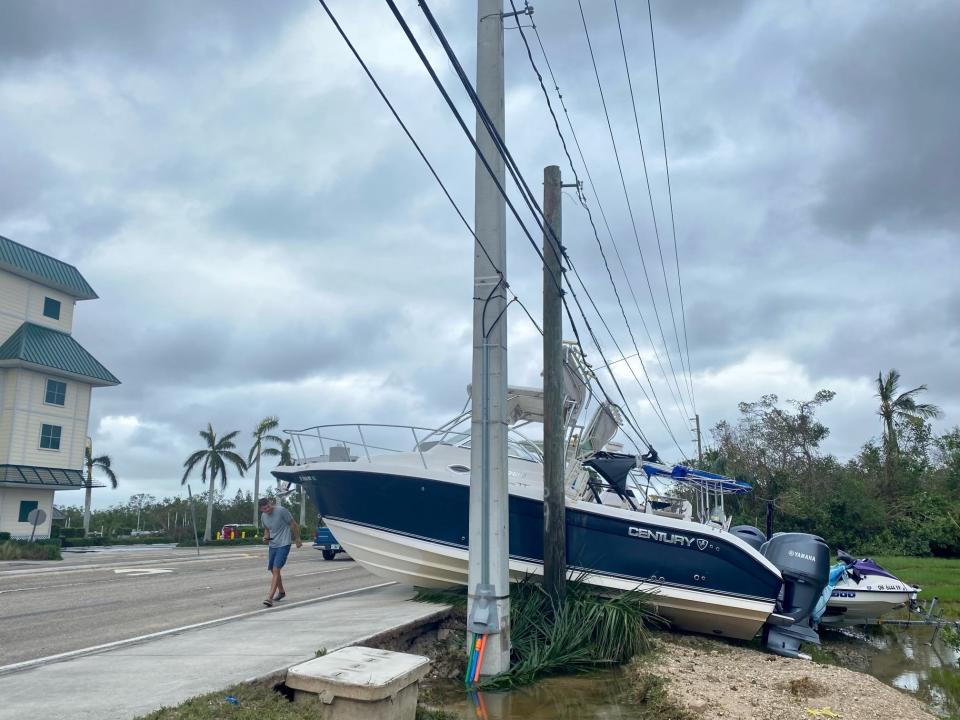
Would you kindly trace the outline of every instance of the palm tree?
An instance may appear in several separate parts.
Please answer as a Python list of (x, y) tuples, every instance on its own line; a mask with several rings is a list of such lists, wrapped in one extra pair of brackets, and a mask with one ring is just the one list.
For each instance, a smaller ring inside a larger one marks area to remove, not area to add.
[(83, 527), (85, 533), (89, 531), (91, 501), (93, 482), (93, 472), (95, 468), (101, 471), (107, 476), (113, 490), (118, 487), (118, 481), (114, 472), (111, 468), (111, 458), (106, 455), (93, 458), (92, 444), (88, 441), (85, 447), (85, 456), (84, 463), (86, 471), (85, 496)]
[(293, 464), (293, 459), (291, 449), (291, 438), (283, 439), (279, 448), (279, 457), (278, 466), (288, 466)]
[(877, 382), (878, 392), (876, 396), (881, 402), (877, 414), (881, 417), (884, 429), (883, 438), (885, 461), (884, 472), (885, 490), (893, 491), (893, 467), (899, 453), (896, 426), (897, 422), (919, 423), (926, 419), (937, 418), (942, 415), (941, 409), (935, 405), (916, 402), (915, 396), (928, 389), (925, 384), (898, 394), (900, 374), (896, 369), (890, 369), (885, 378), (882, 371), (878, 374)]
[(259, 513), (258, 508), (260, 479), (261, 456), (280, 456), (280, 450), (265, 444), (270, 443), (282, 446), (283, 441), (277, 435), (268, 434), (279, 426), (279, 419), (274, 416), (269, 416), (262, 419), (253, 432), (254, 443), (248, 454), (247, 465), (255, 464), (255, 474), (253, 524), (258, 526), (259, 520)]
[(204, 541), (211, 541), (211, 535), (215, 497), (214, 483), (217, 476), (221, 478), (221, 489), (225, 489), (227, 482), (227, 462), (233, 463), (242, 477), (247, 465), (243, 458), (235, 452), (236, 447), (233, 439), (240, 433), (237, 429), (218, 439), (212, 425), (208, 422), (208, 429), (199, 431), (199, 435), (205, 440), (207, 447), (191, 454), (184, 463), (185, 470), (181, 485), (186, 484), (189, 474), (202, 462), (201, 477), (203, 481), (209, 481), (206, 523)]

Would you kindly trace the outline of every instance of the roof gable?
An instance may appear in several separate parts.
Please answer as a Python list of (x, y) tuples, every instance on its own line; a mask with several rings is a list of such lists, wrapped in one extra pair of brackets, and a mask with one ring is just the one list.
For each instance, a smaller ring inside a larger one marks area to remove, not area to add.
[(93, 299), (98, 297), (92, 288), (74, 266), (61, 261), (0, 235), (0, 268), (17, 275), (63, 292), (80, 300)]
[(115, 385), (121, 382), (67, 333), (34, 324), (26, 321), (0, 347), (0, 365), (30, 365), (57, 371), (85, 379), (96, 385)]

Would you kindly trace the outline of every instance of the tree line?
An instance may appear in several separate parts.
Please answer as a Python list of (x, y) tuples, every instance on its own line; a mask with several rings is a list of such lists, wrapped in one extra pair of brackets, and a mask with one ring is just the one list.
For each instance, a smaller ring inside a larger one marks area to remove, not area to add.
[(816, 417), (818, 411), (833, 400), (836, 393), (823, 389), (808, 400), (781, 400), (775, 395), (765, 395), (756, 401), (740, 403), (738, 421), (717, 423), (712, 429), (713, 445), (704, 455), (703, 468), (750, 481), (755, 491), (734, 500), (735, 522), (765, 527), (768, 507), (773, 507), (774, 530), (810, 532), (821, 536), (834, 548), (842, 548), (854, 554), (888, 554), (960, 556), (960, 426), (938, 436), (929, 423), (943, 414), (937, 406), (919, 401), (926, 384), (901, 392), (901, 374), (894, 370), (877, 376), (876, 395), (880, 434), (866, 441), (856, 456), (845, 462), (819, 448), (831, 431)]
[[(259, 526), (259, 513), (256, 501), (260, 494), (261, 463), (264, 457), (276, 457), (280, 465), (292, 465), (291, 442), (272, 433), (280, 426), (277, 416), (267, 416), (258, 423), (252, 433), (252, 443), (245, 457), (238, 452), (236, 441), (240, 431), (233, 430), (219, 437), (210, 422), (199, 434), (204, 442), (203, 447), (191, 453), (184, 462), (181, 485), (187, 485), (190, 476), (199, 474), (201, 482), (207, 485), (206, 490), (198, 493), (197, 497), (204, 510), (205, 520), (202, 525), (205, 540), (209, 541), (223, 524), (246, 523)], [(92, 446), (88, 443), (85, 456), (86, 492), (82, 515), (77, 507), (64, 509), (72, 524), (74, 513), (79, 514), (77, 526), (82, 522), (85, 531), (97, 530), (98, 526), (112, 529), (149, 529), (140, 525), (145, 507), (154, 529), (180, 533), (178, 529), (186, 526), (187, 501), (181, 498), (166, 498), (159, 502), (154, 496), (142, 494), (133, 495), (128, 502), (91, 515), (90, 506), (95, 471), (105, 476), (115, 490), (118, 486), (118, 480), (109, 455), (93, 456)], [(252, 467), (255, 475), (253, 494), (240, 492), (230, 501), (224, 501), (224, 494), (228, 484), (228, 475), (234, 471), (242, 477)], [(301, 525), (306, 521), (307, 499), (301, 488), (298, 497)], [(294, 502), (287, 494), (279, 495), (272, 489), (269, 494), (293, 511)], [(246, 509), (246, 516), (240, 518), (241, 508)], [(132, 522), (134, 512), (138, 518), (135, 526)], [(171, 525), (171, 512), (174, 519)]]

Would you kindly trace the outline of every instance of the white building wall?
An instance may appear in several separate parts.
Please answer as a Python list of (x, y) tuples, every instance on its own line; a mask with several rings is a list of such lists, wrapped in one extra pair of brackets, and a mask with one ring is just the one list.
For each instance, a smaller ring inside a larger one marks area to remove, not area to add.
[[(6, 271), (0, 270), (0, 343), (6, 340), (25, 321), (71, 333), (75, 302), (73, 297), (18, 276)], [(43, 316), (44, 300), (45, 296), (61, 302), (60, 319), (56, 320)]]
[(28, 523), (19, 521), (20, 502), (25, 501), (37, 501), (39, 509), (43, 510), (46, 515), (45, 522), (37, 526), (34, 539), (49, 539), (52, 523), (54, 490), (36, 487), (17, 488), (8, 486), (0, 488), (0, 531), (10, 532), (13, 538), (29, 539), (33, 527)]
[[(0, 463), (81, 470), (90, 404), (91, 385), (80, 382), (21, 368), (10, 368), (3, 371), (2, 400), (0, 423), (0, 452)], [(45, 403), (46, 382), (49, 377), (67, 384), (64, 407)], [(40, 448), (41, 427), (44, 423), (61, 427), (60, 450)]]
[(9, 412), (7, 406), (7, 392), (10, 382), (9, 377), (12, 371), (8, 369), (0, 369), (0, 464), (6, 463), (9, 456), (12, 424), (12, 412)]

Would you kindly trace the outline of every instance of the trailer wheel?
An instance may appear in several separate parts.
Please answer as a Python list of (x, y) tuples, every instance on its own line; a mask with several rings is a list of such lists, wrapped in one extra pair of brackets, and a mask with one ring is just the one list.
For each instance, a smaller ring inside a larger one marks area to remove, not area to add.
[(326, 550), (322, 550), (322, 555), (324, 560), (330, 561), (334, 559), (336, 555), (336, 551), (324, 549)]

